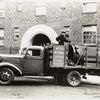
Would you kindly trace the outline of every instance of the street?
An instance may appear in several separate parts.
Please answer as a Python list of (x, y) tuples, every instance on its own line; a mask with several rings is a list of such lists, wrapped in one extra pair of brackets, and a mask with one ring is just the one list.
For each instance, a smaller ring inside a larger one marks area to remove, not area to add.
[(33, 80), (24, 80), (18, 79), (20, 80), (16, 80), (13, 84), (8, 86), (4, 86), (0, 85), (0, 100), (7, 99), (11, 100), (11, 99), (15, 100), (16, 99), (21, 100), (21, 99), (23, 100), (25, 99), (30, 100), (28, 99), (37, 100), (91, 100), (89, 99), (94, 100), (100, 100), (100, 84), (91, 84), (87, 82), (87, 84), (85, 81), (78, 87), (63, 86), (57, 85), (54, 83), (45, 81)]

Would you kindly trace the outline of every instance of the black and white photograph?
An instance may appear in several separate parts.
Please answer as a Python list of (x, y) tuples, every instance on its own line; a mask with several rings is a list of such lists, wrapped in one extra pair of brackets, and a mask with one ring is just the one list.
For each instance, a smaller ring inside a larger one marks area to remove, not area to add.
[(0, 0), (0, 100), (100, 100), (100, 1), (98, 0)]

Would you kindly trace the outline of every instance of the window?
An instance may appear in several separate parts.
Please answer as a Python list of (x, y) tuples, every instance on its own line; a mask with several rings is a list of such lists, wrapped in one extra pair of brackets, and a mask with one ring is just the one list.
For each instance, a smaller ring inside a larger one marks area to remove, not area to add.
[(84, 26), (82, 30), (83, 35), (81, 36), (83, 36), (82, 41), (83, 39), (83, 44), (88, 45), (95, 45), (97, 42), (97, 26)]
[(70, 35), (70, 26), (64, 26), (64, 30), (66, 33), (66, 37), (68, 37), (69, 39)]
[(17, 8), (17, 12), (18, 10), (19, 12), (23, 10), (22, 9), (23, 5), (22, 0), (18, 0), (17, 6), (16, 10)]
[(40, 50), (32, 50), (32, 56), (40, 56)]
[(89, 2), (87, 3), (83, 3), (83, 13), (91, 13), (96, 12), (96, 10), (97, 6), (95, 2)]
[(0, 28), (0, 46), (4, 45), (4, 29), (2, 28)]
[(36, 49), (29, 49), (27, 53), (27, 55), (32, 56), (40, 56), (40, 50)]
[(4, 11), (5, 7), (4, 2), (0, 1), (0, 18), (4, 18), (5, 14), (5, 9)]
[(46, 15), (46, 6), (45, 2), (41, 1), (42, 0), (37, 0), (36, 5), (36, 16)]
[(14, 27), (14, 40), (19, 40), (19, 27)]

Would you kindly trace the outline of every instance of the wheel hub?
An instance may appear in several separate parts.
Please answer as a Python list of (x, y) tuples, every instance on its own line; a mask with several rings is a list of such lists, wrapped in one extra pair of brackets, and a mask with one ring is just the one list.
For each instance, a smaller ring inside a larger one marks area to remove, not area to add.
[(77, 76), (71, 76), (70, 81), (70, 83), (74, 85), (78, 84), (78, 80)]
[(1, 80), (6, 81), (10, 79), (10, 73), (8, 72), (2, 72), (1, 75)]

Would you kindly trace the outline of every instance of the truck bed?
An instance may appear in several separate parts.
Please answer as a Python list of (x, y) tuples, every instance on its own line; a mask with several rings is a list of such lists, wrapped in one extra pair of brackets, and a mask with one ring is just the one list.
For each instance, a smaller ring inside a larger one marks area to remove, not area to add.
[[(68, 45), (63, 46), (65, 45), (54, 45), (52, 51), (53, 49), (52, 54), (53, 52), (52, 57), (52, 61), (50, 63), (50, 67), (59, 68), (63, 68), (67, 69), (71, 68), (75, 68), (90, 69), (100, 69), (100, 63), (99, 58), (100, 58), (98, 54), (98, 48), (96, 47), (86, 47), (85, 50), (86, 50), (84, 56), (84, 66), (79, 65), (71, 66), (67, 66), (69, 65), (65, 62), (68, 60)], [(80, 52), (83, 53), (83, 52), (84, 51)]]

